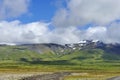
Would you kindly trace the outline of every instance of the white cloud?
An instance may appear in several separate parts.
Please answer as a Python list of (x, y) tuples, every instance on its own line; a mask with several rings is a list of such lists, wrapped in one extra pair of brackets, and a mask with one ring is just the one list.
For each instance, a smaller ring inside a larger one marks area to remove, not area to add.
[(10, 18), (13, 17), (17, 17), (23, 14), (28, 12), (29, 1), (31, 0), (1, 0), (0, 3), (0, 19)]
[(109, 27), (103, 26), (99, 26), (91, 27), (84, 31), (81, 31), (81, 35), (80, 33), (81, 37), (81, 39), (85, 39), (90, 40), (88, 39), (98, 40), (102, 41), (106, 43), (120, 43), (120, 33), (119, 35), (120, 27), (120, 23), (114, 22), (116, 23), (112, 23)]
[(108, 27), (107, 32), (107, 38), (108, 36), (107, 40), (108, 38), (107, 42), (112, 43), (110, 42), (114, 43), (112, 42), (116, 43), (114, 42), (119, 43), (120, 43), (120, 33), (119, 35), (120, 27), (120, 23), (116, 23), (118, 22), (114, 23), (113, 23)]
[(78, 36), (79, 32), (76, 27), (62, 28), (57, 28), (51, 31), (49, 28), (49, 24), (51, 23), (37, 22), (35, 22), (26, 24), (22, 24), (21, 22), (16, 20), (16, 21), (9, 22), (5, 21), (1, 21), (0, 24), (0, 33), (1, 31), (0, 38), (0, 43), (19, 43), (17, 44), (22, 43), (22, 44), (25, 43), (58, 43), (62, 44), (67, 43), (72, 43), (77, 42), (79, 41), (79, 37)]
[(54, 26), (61, 27), (76, 26), (81, 25), (85, 25), (89, 23), (94, 23), (100, 25), (105, 25), (110, 23), (111, 22), (116, 20), (120, 18), (120, 0), (91, 0), (93, 1), (89, 0), (69, 0), (68, 4), (67, 2), (68, 6), (67, 8), (63, 8), (57, 11), (56, 14), (53, 19), (53, 23), (56, 25)]
[(53, 31), (51, 33), (51, 37), (50, 35), (51, 42), (56, 43), (64, 44), (67, 43), (75, 43), (80, 41), (80, 38), (78, 36), (80, 32), (79, 29), (78, 31), (76, 27), (70, 27), (68, 28), (57, 28)]
[(77, 29), (77, 27), (69, 26), (71, 27), (64, 28), (58, 27), (60, 28), (54, 28), (56, 29), (52, 30), (49, 29), (50, 23), (38, 22), (29, 23), (25, 24), (23, 24), (19, 21), (18, 20), (10, 22), (5, 21), (1, 21), (0, 24), (0, 33), (1, 31), (0, 38), (0, 43), (16, 43), (20, 44), (27, 43), (57, 43), (61, 44), (68, 43), (76, 43), (80, 41), (81, 40), (86, 39), (90, 40), (89, 39), (99, 40), (103, 41), (107, 43), (120, 43), (120, 35), (118, 33), (120, 30), (120, 23), (114, 23), (112, 24), (108, 27), (104, 26), (100, 26), (90, 27), (88, 29), (82, 30)]
[(45, 42), (47, 42), (46, 37), (48, 36), (46, 36), (48, 32), (49, 32), (47, 26), (48, 28), (48, 23), (36, 22), (25, 24), (21, 24), (20, 21), (13, 21), (11, 22), (4, 21), (0, 22), (0, 33), (1, 31), (0, 38), (0, 42), (13, 43), (35, 43), (42, 42), (40, 43)]
[[(0, 38), (0, 43), (62, 43), (60, 44), (67, 43), (75, 43), (81, 41), (79, 40), (88, 39), (95, 39), (103, 41), (107, 43), (116, 43), (114, 42), (120, 43), (120, 36), (118, 33), (120, 30), (120, 23), (114, 22), (116, 23), (112, 23), (109, 27), (105, 25), (107, 25), (116, 20), (120, 18), (120, 8), (119, 10), (120, 5), (120, 1), (118, 0), (91, 0), (68, 0), (67, 7), (68, 8), (62, 8), (58, 10), (53, 18), (53, 22), (51, 24), (56, 26), (55, 29), (51, 30), (49, 29), (50, 23), (40, 22), (35, 22), (24, 24), (23, 24), (19, 21), (18, 20), (9, 22), (7, 21), (1, 21), (0, 24), (0, 33), (1, 31)], [(27, 12), (27, 9), (29, 0), (17, 0), (19, 3), (20, 4), (12, 2), (6, 2), (11, 0), (3, 0), (2, 5), (0, 5), (0, 19), (10, 17), (14, 17), (19, 16)], [(87, 29), (81, 30), (76, 26), (90, 24), (88, 23), (93, 23), (98, 25), (96, 26), (92, 26)], [(7, 14), (8, 10), (10, 13), (11, 14)], [(21, 6), (20, 7), (18, 6), (17, 5), (17, 4)], [(15, 7), (12, 6), (14, 5)], [(4, 5), (3, 3), (4, 1)], [(6, 11), (7, 8), (7, 12)]]
[[(87, 29), (85, 34), (88, 39), (100, 39), (98, 40), (103, 39), (106, 33), (107, 30), (106, 27), (96, 26), (98, 27), (91, 27)], [(103, 38), (102, 38), (102, 37), (103, 37)]]
[[(59, 29), (60, 27), (64, 31), (64, 35), (66, 35), (64, 30), (69, 30), (71, 26), (74, 26), (75, 30), (76, 29), (78, 30), (71, 31), (71, 35), (72, 41), (71, 39), (66, 37), (69, 40), (71, 40), (71, 42), (75, 42), (79, 40), (88, 39), (95, 39), (103, 41), (107, 43), (120, 43), (120, 34), (117, 33), (120, 31), (119, 25), (120, 27), (120, 24), (116, 22), (116, 21), (120, 19), (120, 0), (88, 0), (68, 0), (66, 8), (61, 8), (58, 10), (53, 18), (53, 22), (54, 26)], [(91, 23), (98, 26), (92, 26), (87, 29), (83, 30), (77, 29), (78, 26), (84, 26)], [(117, 23), (112, 24), (110, 24), (114, 22), (115, 22)], [(74, 34), (74, 32), (77, 32), (77, 34)], [(109, 27), (107, 26), (105, 25), (109, 25)], [(69, 34), (68, 35), (69, 37)]]

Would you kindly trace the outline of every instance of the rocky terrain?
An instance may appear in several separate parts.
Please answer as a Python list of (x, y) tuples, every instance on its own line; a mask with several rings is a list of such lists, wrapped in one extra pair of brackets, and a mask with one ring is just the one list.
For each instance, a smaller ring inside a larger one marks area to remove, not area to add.
[(56, 73), (50, 74), (38, 75), (24, 78), (20, 79), (21, 80), (63, 80), (64, 77), (70, 75), (70, 73), (68, 72), (58, 72)]

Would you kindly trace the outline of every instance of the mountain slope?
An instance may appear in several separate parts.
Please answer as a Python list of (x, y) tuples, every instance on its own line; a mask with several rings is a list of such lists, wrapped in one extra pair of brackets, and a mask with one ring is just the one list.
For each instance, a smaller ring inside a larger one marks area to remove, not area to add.
[(81, 43), (71, 44), (62, 45), (56, 44), (51, 44), (53, 43), (47, 44), (26, 44), (22, 45), (10, 46), (4, 45), (0, 46), (0, 59), (1, 61), (6, 60), (21, 61), (25, 62), (30, 61), (56, 61), (60, 60), (62, 61), (66, 60), (64, 61), (74, 62), (79, 63), (81, 61), (105, 61), (116, 60), (120, 60), (120, 45), (118, 44), (114, 45), (110, 44), (105, 44), (101, 42), (90, 42), (90, 41), (81, 46)]

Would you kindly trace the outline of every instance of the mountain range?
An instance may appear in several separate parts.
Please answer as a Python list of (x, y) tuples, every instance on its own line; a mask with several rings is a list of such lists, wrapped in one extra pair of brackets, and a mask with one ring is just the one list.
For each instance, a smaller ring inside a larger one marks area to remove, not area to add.
[(0, 60), (2, 61), (6, 60), (21, 61), (33, 61), (40, 60), (44, 61), (63, 60), (69, 60), (73, 61), (75, 60), (79, 61), (79, 60), (83, 61), (88, 60), (93, 60), (97, 61), (102, 60), (108, 61), (106, 60), (120, 60), (120, 44), (106, 44), (100, 41), (96, 40), (84, 40), (77, 43), (67, 44), (62, 45), (60, 44), (51, 43), (35, 44), (27, 44), (15, 45), (1, 44), (0, 47)]

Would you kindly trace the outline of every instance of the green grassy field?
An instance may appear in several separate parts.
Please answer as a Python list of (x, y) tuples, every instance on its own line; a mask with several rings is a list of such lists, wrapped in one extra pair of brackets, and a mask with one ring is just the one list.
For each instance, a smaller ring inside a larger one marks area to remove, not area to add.
[(28, 74), (32, 72), (40, 72), (38, 73), (45, 72), (69, 72), (74, 74), (69, 76), (68, 76), (63, 79), (66, 80), (71, 80), (84, 79), (82, 80), (86, 79), (91, 80), (89, 79), (102, 80), (106, 80), (106, 78), (109, 78), (115, 76), (120, 76), (120, 69), (119, 65), (120, 66), (119, 62), (117, 62), (117, 61), (111, 64), (111, 63), (104, 62), (100, 63), (85, 63), (80, 65), (78, 64), (74, 65), (68, 64), (62, 64), (58, 63), (60, 64), (55, 63), (55, 65), (52, 61), (52, 63), (47, 62), (36, 64), (24, 63), (9, 61), (4, 61), (6, 62), (1, 62), (0, 65), (1, 65), (0, 68), (0, 72), (5, 73), (14, 73), (19, 74), (23, 73), (24, 74)]
[[(27, 49), (22, 49), (22, 51), (20, 46), (19, 48), (15, 46), (13, 47), (8, 46), (6, 47), (2, 46), (4, 47), (0, 47), (0, 72), (4, 72), (11, 73), (11, 72), (16, 73), (20, 73), (27, 72), (25, 73), (34, 72), (70, 72), (74, 74), (69, 76), (68, 76), (63, 79), (68, 80), (74, 80), (88, 78), (95, 78), (95, 80), (100, 80), (101, 77), (101, 80), (105, 80), (105, 79), (113, 76), (117, 76), (120, 75), (120, 55), (118, 54), (111, 55), (111, 53), (107, 53), (100, 49), (96, 49), (80, 50), (82, 51), (77, 50), (70, 54), (62, 54), (60, 55), (52, 53), (53, 52), (48, 53), (40, 54), (33, 51), (31, 51)], [(77, 75), (74, 75), (75, 74)]]

